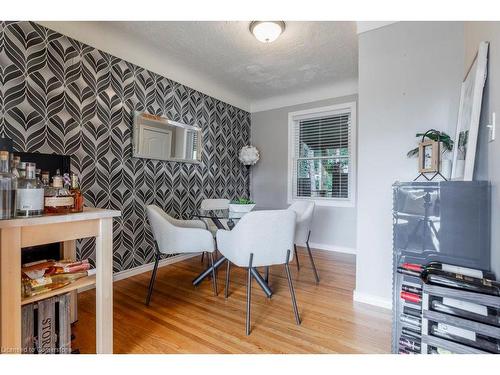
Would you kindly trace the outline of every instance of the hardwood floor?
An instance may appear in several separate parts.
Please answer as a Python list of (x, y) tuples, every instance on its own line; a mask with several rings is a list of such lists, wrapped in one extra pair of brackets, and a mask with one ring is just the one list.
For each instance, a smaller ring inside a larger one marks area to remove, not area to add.
[[(300, 273), (296, 270), (295, 260), (291, 267), (302, 323), (299, 327), (295, 323), (284, 267), (272, 267), (270, 275), (270, 283), (275, 295), (269, 301), (254, 280), (252, 299), (252, 331), (250, 336), (245, 336), (246, 271), (232, 266), (230, 294), (228, 300), (224, 299), (224, 287), (225, 265), (219, 270), (219, 296), (213, 296), (210, 280), (206, 280), (197, 289), (192, 286), (191, 281), (205, 266), (201, 264), (199, 256), (159, 269), (150, 307), (145, 306), (144, 302), (151, 273), (142, 274), (114, 283), (114, 353), (386, 353), (390, 352), (391, 328), (389, 310), (352, 302), (352, 294), (355, 284), (355, 258), (351, 255), (314, 250), (314, 255), (321, 279), (320, 285), (316, 285), (307, 254), (304, 249), (299, 249)], [(79, 348), (82, 353), (95, 353), (95, 290), (90, 290), (79, 295), (79, 319), (74, 328), (76, 338), (72, 348)]]

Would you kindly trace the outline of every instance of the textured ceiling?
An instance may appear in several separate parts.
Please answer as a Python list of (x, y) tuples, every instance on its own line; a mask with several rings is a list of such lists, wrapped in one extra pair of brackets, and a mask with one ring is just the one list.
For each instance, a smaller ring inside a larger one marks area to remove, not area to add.
[(285, 31), (277, 41), (269, 44), (258, 42), (248, 30), (249, 22), (197, 22), (193, 21), (161, 22), (142, 22), (105, 22), (107, 27), (143, 42), (156, 49), (159, 55), (176, 62), (185, 69), (207, 76), (214, 82), (250, 101), (262, 100), (321, 88), (349, 80), (357, 80), (357, 38), (355, 22), (287, 22)]

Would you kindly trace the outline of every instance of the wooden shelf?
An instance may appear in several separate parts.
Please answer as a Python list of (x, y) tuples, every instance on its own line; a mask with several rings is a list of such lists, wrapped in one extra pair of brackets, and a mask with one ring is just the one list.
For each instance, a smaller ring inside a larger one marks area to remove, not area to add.
[(61, 294), (67, 293), (78, 289), (96, 284), (96, 276), (94, 275), (81, 278), (70, 284), (64, 287), (60, 288), (35, 296), (22, 299), (21, 305), (24, 305), (32, 303)]

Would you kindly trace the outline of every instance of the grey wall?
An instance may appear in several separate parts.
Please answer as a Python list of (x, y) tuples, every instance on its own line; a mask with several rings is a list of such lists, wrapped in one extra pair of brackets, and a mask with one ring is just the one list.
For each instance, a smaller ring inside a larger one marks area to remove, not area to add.
[[(260, 112), (252, 113), (251, 118), (251, 141), (260, 151), (261, 159), (252, 169), (251, 185), (253, 189), (251, 193), (259, 208), (284, 208), (288, 206), (287, 197), (288, 145), (288, 114), (291, 112), (336, 104), (346, 102), (357, 101), (357, 95), (335, 98)], [(317, 206), (313, 223), (314, 230), (312, 234), (311, 242), (324, 245), (339, 250), (356, 250), (356, 208)]]
[(460, 22), (401, 22), (359, 35), (359, 94), (358, 147), (357, 263), (355, 299), (387, 306), (391, 306), (392, 266), (392, 183), (397, 180), (405, 181), (413, 179), (417, 173), (417, 159), (406, 159), (406, 152), (416, 146), (415, 132), (434, 128), (453, 134), (455, 129), (463, 71), (464, 37), (464, 25)]
[[(465, 22), (465, 60), (464, 73), (471, 63), (476, 53), (480, 41), (489, 41), (488, 76), (485, 87), (483, 97), (479, 136), (475, 167), (475, 179), (481, 179), (490, 180), (492, 185), (492, 202), (491, 263), (492, 269), (500, 278), (500, 213), (498, 209), (500, 202), (500, 193), (499, 189), (500, 179), (500, 138), (489, 144), (488, 139), (488, 129), (486, 125), (490, 123), (491, 113), (496, 112), (499, 124), (500, 116), (500, 22)], [(500, 135), (500, 126), (496, 133)]]

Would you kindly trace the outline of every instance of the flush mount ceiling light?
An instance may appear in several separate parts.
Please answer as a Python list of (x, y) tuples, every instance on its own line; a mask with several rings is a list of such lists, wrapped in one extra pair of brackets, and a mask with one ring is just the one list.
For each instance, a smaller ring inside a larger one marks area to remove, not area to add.
[(261, 42), (265, 43), (269, 43), (274, 41), (282, 34), (285, 29), (285, 21), (252, 21), (249, 28), (251, 33), (255, 36), (255, 38)]

